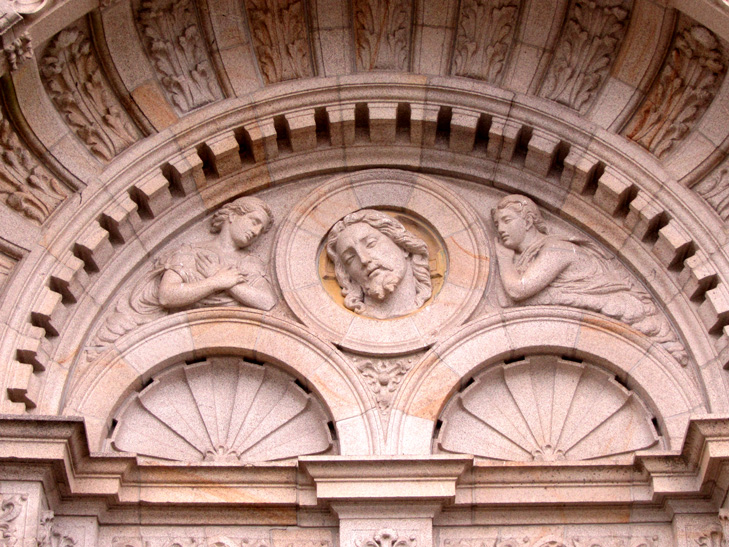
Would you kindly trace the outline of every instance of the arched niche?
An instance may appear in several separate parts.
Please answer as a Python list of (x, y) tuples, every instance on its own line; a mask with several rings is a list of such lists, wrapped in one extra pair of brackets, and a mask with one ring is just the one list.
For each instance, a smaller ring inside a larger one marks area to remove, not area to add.
[(488, 316), (464, 327), (433, 349), (405, 381), (396, 401), (388, 433), (389, 451), (400, 454), (430, 454), (437, 421), (450, 398), (476, 374), (492, 365), (536, 355), (548, 354), (586, 361), (613, 375), (628, 389), (636, 393), (656, 419), (667, 449), (681, 448), (690, 415), (707, 411), (706, 400), (695, 377), (671, 358), (667, 352), (626, 326), (593, 313), (552, 306), (510, 310)]
[(332, 419), (341, 455), (371, 454), (379, 452), (377, 428), (374, 412), (362, 387), (337, 351), (300, 327), (288, 321), (267, 316), (263, 313), (249, 310), (212, 308), (183, 312), (164, 317), (118, 339), (113, 346), (85, 368), (77, 369), (75, 377), (67, 388), (62, 414), (85, 416), (89, 445), (93, 451), (101, 450), (115, 417), (126, 400), (164, 370), (180, 361), (202, 359), (213, 356), (237, 356), (275, 365), (297, 378), (319, 399)]

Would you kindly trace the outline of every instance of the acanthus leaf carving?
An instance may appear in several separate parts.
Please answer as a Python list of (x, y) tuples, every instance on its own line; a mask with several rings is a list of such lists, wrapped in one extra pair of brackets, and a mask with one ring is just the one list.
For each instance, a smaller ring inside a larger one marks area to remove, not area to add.
[(353, 5), (354, 13), (353, 17), (357, 66), (359, 70), (408, 70), (410, 50), (410, 39), (412, 20), (412, 2), (408, 0), (354, 0)]
[(0, 151), (2, 158), (0, 165), (0, 194), (8, 206), (30, 220), (41, 225), (54, 209), (67, 197), (68, 191), (63, 185), (48, 173), (42, 165), (36, 162), (30, 154), (21, 144), (20, 140), (8, 121), (0, 114)]
[(27, 495), (23, 494), (0, 494), (0, 547), (14, 547), (20, 539), (16, 525), (14, 521), (19, 517), (27, 500)]
[(692, 188), (715, 209), (724, 222), (729, 222), (729, 166), (724, 166), (717, 170)]
[(380, 530), (373, 534), (372, 538), (363, 540), (355, 540), (356, 547), (417, 547), (417, 540), (415, 534), (410, 534), (406, 536), (401, 536), (393, 529), (386, 528)]
[(55, 522), (55, 516), (53, 511), (47, 510), (41, 513), (37, 535), (36, 543), (37, 547), (75, 547), (77, 542), (70, 533), (59, 528)]
[(720, 86), (726, 72), (726, 61), (722, 45), (711, 31), (701, 25), (694, 25), (676, 34), (675, 40), (657, 80), (651, 89), (643, 104), (633, 118), (625, 131), (625, 135), (647, 149), (661, 159), (679, 142), (685, 138), (710, 105)]
[(313, 73), (308, 34), (303, 0), (247, 0), (246, 5), (251, 31), (251, 35), (262, 74), (267, 84), (294, 79), (312, 77)]
[(41, 64), (41, 72), (49, 94), (56, 107), (74, 132), (96, 157), (104, 161), (108, 161), (134, 143), (140, 135), (131, 123), (102, 75), (99, 64), (94, 55), (91, 42), (84, 32), (79, 28), (62, 30), (54, 39), (43, 57)]
[(31, 39), (27, 32), (25, 32), (5, 47), (4, 51), (9, 64), (12, 71), (17, 70), (25, 61), (33, 58), (33, 49)]
[(185, 113), (220, 99), (222, 96), (216, 80), (216, 76), (206, 52), (198, 25), (195, 8), (190, 0), (143, 0), (137, 15), (146, 48), (163, 87), (168, 94), (171, 101), (180, 113)]
[(574, 0), (562, 35), (559, 41), (542, 90), (542, 95), (579, 111), (591, 100), (607, 76), (614, 57), (625, 34), (630, 11), (630, 0)]
[(374, 395), (378, 409), (384, 417), (389, 413), (394, 396), (402, 380), (407, 373), (413, 366), (413, 359), (403, 359), (396, 360), (374, 359), (369, 359), (359, 362), (355, 361), (356, 368), (362, 375)]
[(461, 6), (454, 52), (452, 74), (480, 79), (493, 83), (497, 81), (502, 72), (506, 62), (509, 49), (514, 38), (519, 8), (519, 0), (465, 0)]

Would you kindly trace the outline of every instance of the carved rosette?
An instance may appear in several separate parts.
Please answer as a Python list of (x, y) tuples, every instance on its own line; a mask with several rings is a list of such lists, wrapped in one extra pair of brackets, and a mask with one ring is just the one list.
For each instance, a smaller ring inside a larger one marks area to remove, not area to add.
[(139, 139), (139, 134), (124, 111), (101, 72), (99, 64), (94, 54), (91, 42), (85, 32), (79, 27), (67, 29), (59, 33), (52, 41), (41, 61), (41, 72), (49, 95), (55, 105), (75, 134), (99, 160), (108, 161)]
[(261, 72), (266, 83), (269, 84), (287, 80), (312, 77), (313, 72), (304, 0), (247, 0), (246, 5), (251, 34)]
[(0, 114), (0, 148), (2, 152), (2, 160), (0, 164), (0, 193), (6, 205), (38, 225), (42, 224), (52, 212), (68, 195), (68, 189), (59, 182), (27, 151), (9, 122)]
[(491, 460), (528, 461), (588, 460), (615, 457), (656, 446), (660, 443), (651, 422), (651, 415), (637, 396), (616, 382), (613, 377), (591, 365), (562, 360), (553, 356), (532, 356), (521, 362), (493, 367), (478, 375), (473, 383), (450, 400), (441, 417), (443, 425), (438, 438), (438, 447), (446, 452), (474, 454)]
[(362, 71), (373, 70), (409, 70), (410, 42), (412, 19), (412, 0), (354, 0), (353, 5), (354, 12), (353, 17), (357, 68)]
[(142, 0), (137, 17), (143, 40), (160, 82), (171, 101), (179, 113), (183, 114), (222, 98), (222, 94), (218, 86), (217, 80), (202, 39), (195, 7), (190, 0)]
[(480, 79), (492, 83), (497, 82), (503, 70), (509, 49), (513, 41), (519, 10), (519, 0), (466, 0), (461, 4), (453, 60), (452, 74)]
[(608, 74), (616, 53), (625, 34), (631, 6), (631, 0), (574, 0), (543, 86), (541, 95), (577, 110), (581, 109), (590, 102), (600, 88)]
[(142, 392), (134, 394), (123, 406), (118, 416), (118, 425), (111, 439), (112, 446), (118, 450), (161, 459), (192, 462), (244, 462), (278, 460), (302, 455), (326, 452), (333, 447), (327, 424), (328, 419), (320, 403), (311, 395), (303, 391), (290, 376), (269, 365), (252, 364), (235, 357), (212, 357), (200, 363), (175, 366), (161, 374)]
[(693, 25), (676, 33), (673, 44), (659, 75), (644, 102), (623, 133), (661, 159), (687, 136), (710, 105), (721, 84), (726, 72), (726, 53), (723, 46), (711, 31), (701, 25)]
[(715, 209), (724, 222), (729, 222), (729, 166), (725, 165), (711, 174), (703, 180), (692, 188)]

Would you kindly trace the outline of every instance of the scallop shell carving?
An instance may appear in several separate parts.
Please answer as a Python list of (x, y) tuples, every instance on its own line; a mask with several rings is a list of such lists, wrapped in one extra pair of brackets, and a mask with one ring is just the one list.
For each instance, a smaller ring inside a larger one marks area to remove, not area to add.
[(477, 376), (472, 384), (449, 401), (441, 416), (442, 424), (438, 439), (438, 447), (441, 451), (472, 454), (495, 460), (518, 461), (541, 461), (610, 459), (661, 444), (651, 421), (651, 415), (636, 395), (616, 382), (614, 377), (591, 365), (563, 360), (553, 356), (534, 356), (522, 361), (491, 368)]
[(270, 365), (253, 364), (234, 357), (212, 357), (200, 363), (177, 365), (161, 374), (145, 389), (133, 395), (123, 406), (117, 417), (118, 423), (110, 442), (116, 450), (157, 458), (189, 462), (207, 461), (216, 462), (243, 462), (276, 460), (333, 450), (326, 413), (319, 402), (300, 388), (292, 377)]

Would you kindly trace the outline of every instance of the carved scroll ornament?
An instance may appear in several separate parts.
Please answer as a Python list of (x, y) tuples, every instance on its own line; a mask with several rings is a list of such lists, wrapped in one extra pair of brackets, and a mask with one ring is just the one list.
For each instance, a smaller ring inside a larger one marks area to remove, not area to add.
[(92, 50), (92, 43), (82, 30), (78, 28), (60, 32), (51, 43), (41, 61), (41, 72), (50, 97), (57, 108), (73, 131), (96, 157), (104, 161), (110, 161), (116, 155), (135, 142), (140, 135), (133, 126), (105, 80)]
[(410, 37), (412, 21), (412, 0), (353, 0), (355, 43), (357, 66), (360, 70), (396, 70), (407, 71), (408, 67), (410, 51)]
[(542, 90), (543, 96), (579, 110), (593, 98), (607, 76), (614, 57), (625, 34), (630, 11), (630, 0), (575, 0), (572, 4), (570, 13), (559, 41)]
[(42, 224), (56, 207), (67, 197), (68, 191), (64, 186), (48, 173), (44, 167), (36, 161), (24, 147), (10, 124), (0, 113), (0, 148), (2, 155), (2, 160), (0, 164), (0, 195), (8, 206), (36, 224)]
[(305, 8), (303, 0), (247, 0), (246, 4), (253, 43), (264, 80), (269, 84), (292, 79), (312, 77), (313, 73), (306, 20)]
[(519, 8), (519, 0), (465, 0), (461, 5), (454, 53), (452, 74), (480, 79), (493, 83), (497, 81), (503, 70), (509, 49), (514, 38)]
[(222, 97), (200, 33), (194, 6), (190, 0), (143, 0), (138, 13), (138, 19), (146, 47), (162, 85), (172, 102), (181, 114), (220, 99)]
[(550, 235), (541, 213), (535, 203), (525, 196), (513, 195), (504, 198), (491, 213), (498, 235), (496, 246), (499, 273), (505, 290), (511, 302), (526, 305), (564, 305), (597, 312), (627, 324), (658, 342), (684, 366), (689, 362), (686, 353), (667, 320), (658, 309), (648, 293), (633, 282), (627, 272), (621, 269), (613, 258), (590, 242)]
[(27, 495), (21, 494), (0, 494), (0, 547), (13, 547), (21, 540), (21, 536), (14, 521), (19, 517), (27, 500)]
[(696, 25), (677, 33), (674, 44), (660, 73), (657, 83), (654, 84), (642, 106), (633, 118), (625, 132), (626, 136), (644, 147), (660, 158), (664, 157), (676, 144), (686, 137), (711, 103), (719, 88), (726, 72), (726, 61), (722, 46), (713, 33), (703, 26)]

